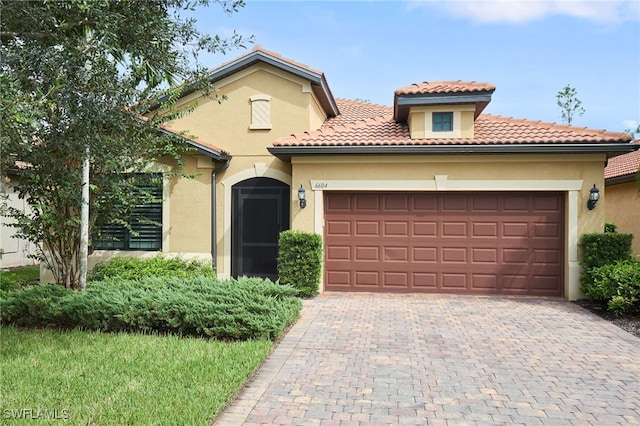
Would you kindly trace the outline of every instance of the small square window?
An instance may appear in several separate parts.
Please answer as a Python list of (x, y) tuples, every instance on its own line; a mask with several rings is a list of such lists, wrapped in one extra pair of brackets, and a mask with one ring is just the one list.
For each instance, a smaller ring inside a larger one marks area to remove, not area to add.
[(434, 112), (432, 116), (432, 132), (442, 132), (453, 131), (453, 112)]

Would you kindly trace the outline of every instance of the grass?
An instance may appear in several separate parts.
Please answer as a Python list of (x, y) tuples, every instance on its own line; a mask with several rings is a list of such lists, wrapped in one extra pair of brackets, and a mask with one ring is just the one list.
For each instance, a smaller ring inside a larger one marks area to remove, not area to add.
[(39, 279), (40, 269), (38, 265), (6, 270), (0, 270), (0, 288), (3, 290), (9, 290), (18, 288), (28, 283)]
[(129, 334), (110, 334), (95, 332), (43, 330), (20, 330), (13, 327), (2, 327), (0, 340), (1, 392), (0, 415), (3, 423), (23, 423), (25, 419), (40, 416), (41, 423), (57, 423), (62, 416), (71, 424), (100, 425), (206, 425), (225, 405), (268, 354), (274, 343), (266, 340), (227, 343), (210, 340), (172, 336)]

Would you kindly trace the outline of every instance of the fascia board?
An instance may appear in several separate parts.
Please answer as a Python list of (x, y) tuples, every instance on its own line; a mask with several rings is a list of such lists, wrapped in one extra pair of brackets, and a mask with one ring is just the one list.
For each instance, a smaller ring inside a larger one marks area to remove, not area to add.
[(606, 153), (610, 157), (626, 153), (632, 151), (627, 144), (541, 144), (485, 145), (378, 145), (356, 146), (281, 146), (269, 147), (268, 151), (274, 156), (287, 161), (293, 156), (322, 155), (429, 155), (452, 154), (542, 154), (569, 154)]

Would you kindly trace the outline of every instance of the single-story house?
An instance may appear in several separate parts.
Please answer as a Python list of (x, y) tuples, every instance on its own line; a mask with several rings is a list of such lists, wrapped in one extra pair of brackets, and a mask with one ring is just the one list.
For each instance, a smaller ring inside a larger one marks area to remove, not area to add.
[[(634, 235), (632, 247), (633, 253), (640, 257), (640, 187), (637, 178), (637, 174), (640, 169), (640, 150), (610, 158), (604, 172), (606, 205), (605, 212), (605, 221), (614, 223), (617, 227), (618, 232), (629, 233)], [(631, 142), (640, 148), (640, 139)]]
[[(496, 89), (492, 84), (460, 81), (426, 82), (403, 87), (390, 94), (391, 107), (334, 97), (323, 72), (259, 47), (210, 71), (211, 82), (227, 100), (221, 103), (197, 91), (188, 92), (177, 102), (182, 106), (198, 102), (195, 111), (166, 125), (165, 130), (195, 135), (190, 143), (196, 150), (185, 155), (185, 172), (197, 175), (194, 179), (172, 178), (161, 187), (165, 201), (153, 213), (163, 222), (160, 230), (124, 240), (119, 253), (151, 254), (155, 251), (212, 261), (221, 278), (247, 275), (277, 278), (278, 233), (292, 228), (322, 235), (324, 256), (321, 291), (357, 291), (483, 293), (564, 297), (570, 300), (580, 297), (578, 240), (581, 233), (601, 231), (605, 221), (604, 197), (595, 205), (588, 201), (594, 188), (604, 192), (604, 162), (634, 149), (627, 134), (483, 114)], [(92, 262), (114, 255), (113, 247), (97, 246)], [(168, 170), (174, 165), (166, 161), (157, 171)]]

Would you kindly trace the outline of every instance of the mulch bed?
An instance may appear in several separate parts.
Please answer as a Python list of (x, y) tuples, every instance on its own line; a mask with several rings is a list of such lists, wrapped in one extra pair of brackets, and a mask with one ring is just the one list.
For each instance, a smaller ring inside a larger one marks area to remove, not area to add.
[(635, 336), (640, 338), (640, 305), (636, 304), (632, 310), (623, 316), (618, 317), (607, 310), (606, 302), (597, 302), (585, 299), (572, 302), (590, 311), (604, 319), (614, 324), (620, 328)]

